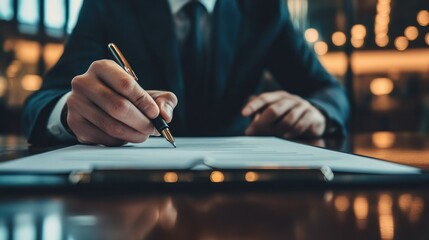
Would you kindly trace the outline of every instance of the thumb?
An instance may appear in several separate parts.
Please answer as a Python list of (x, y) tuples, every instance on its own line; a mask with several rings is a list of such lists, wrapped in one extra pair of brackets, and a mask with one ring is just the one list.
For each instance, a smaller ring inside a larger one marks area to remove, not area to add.
[(148, 92), (152, 97), (154, 99), (160, 110), (160, 113), (167, 123), (171, 122), (173, 118), (173, 111), (174, 109), (177, 105), (178, 101), (176, 95), (171, 92), (161, 91), (148, 91)]

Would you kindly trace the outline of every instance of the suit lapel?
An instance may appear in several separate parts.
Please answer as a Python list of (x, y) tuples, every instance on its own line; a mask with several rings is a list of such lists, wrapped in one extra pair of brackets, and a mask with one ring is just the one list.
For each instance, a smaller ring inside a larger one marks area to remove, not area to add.
[(212, 33), (213, 39), (214, 40), (212, 52), (212, 74), (211, 85), (212, 91), (211, 95), (213, 100), (213, 105), (216, 106), (220, 103), (230, 78), (234, 63), (234, 61), (238, 47), (242, 14), (238, 5), (238, 1), (234, 0), (218, 0), (214, 14), (214, 21)]
[[(184, 105), (182, 99), (184, 99), (184, 86), (180, 61), (179, 48), (175, 34), (173, 20), (169, 6), (167, 1), (163, 0), (134, 0), (133, 2), (135, 10), (139, 17), (143, 35), (144, 43), (147, 47), (153, 58), (151, 60), (153, 67), (157, 68), (159, 72), (163, 75), (163, 79), (154, 79), (154, 81), (165, 81), (160, 84), (160, 86), (164, 86), (170, 91), (175, 93), (179, 100), (179, 104), (176, 108), (175, 114), (181, 115), (178, 119), (184, 120)], [(183, 126), (183, 123), (178, 123)], [(175, 124), (178, 124), (176, 120)]]

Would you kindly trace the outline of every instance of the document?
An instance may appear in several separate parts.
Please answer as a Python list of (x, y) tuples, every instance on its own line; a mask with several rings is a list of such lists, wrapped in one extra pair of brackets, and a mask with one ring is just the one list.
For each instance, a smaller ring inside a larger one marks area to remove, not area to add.
[(418, 168), (393, 163), (319, 148), (305, 145), (272, 137), (226, 137), (204, 138), (176, 138), (177, 148), (173, 148), (165, 139), (158, 137), (153, 137), (141, 144), (129, 144), (122, 147), (112, 147), (77, 145), (53, 151), (11, 161), (0, 164), (0, 171), (39, 172), (61, 173), (81, 170), (86, 171), (97, 169), (197, 169), (201, 166), (223, 169), (228, 168), (274, 168), (317, 167), (328, 166), (334, 171), (361, 173), (400, 174), (411, 174), (421, 172)]

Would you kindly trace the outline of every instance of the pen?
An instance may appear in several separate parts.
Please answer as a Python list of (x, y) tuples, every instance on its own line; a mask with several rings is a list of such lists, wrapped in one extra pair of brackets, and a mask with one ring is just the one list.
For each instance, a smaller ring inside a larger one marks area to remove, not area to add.
[[(137, 81), (138, 81), (138, 79), (136, 75), (132, 69), (130, 65), (122, 53), (119, 49), (114, 43), (109, 43), (108, 47), (111, 53), (118, 64), (130, 75)], [(175, 140), (169, 129), (169, 127), (165, 120), (160, 116), (156, 118), (151, 120), (152, 123), (161, 135), (170, 143), (176, 148), (175, 141)]]

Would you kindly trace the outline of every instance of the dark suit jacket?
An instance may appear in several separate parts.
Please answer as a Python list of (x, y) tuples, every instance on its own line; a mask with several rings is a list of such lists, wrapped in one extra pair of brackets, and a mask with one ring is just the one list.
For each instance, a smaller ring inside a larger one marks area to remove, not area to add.
[[(283, 89), (306, 99), (319, 108), (331, 121), (339, 126), (338, 134), (346, 134), (346, 120), (349, 113), (349, 107), (344, 91), (333, 77), (325, 71), (314, 54), (307, 45), (302, 35), (296, 32), (289, 18), (288, 10), (283, 0), (218, 0), (213, 14), (212, 43), (212, 51), (209, 102), (209, 106), (203, 110), (207, 116), (206, 128), (192, 135), (242, 135), (250, 120), (240, 116), (240, 111), (250, 96), (256, 94), (262, 83), (262, 73), (266, 70), (270, 71)], [(92, 62), (96, 60), (110, 58), (107, 47), (108, 43), (113, 42), (119, 46), (141, 80), (140, 84), (145, 89), (157, 89), (173, 91), (177, 96), (179, 101), (171, 128), (176, 136), (191, 135), (187, 127), (183, 101), (184, 95), (184, 83), (180, 61), (180, 53), (177, 40), (175, 36), (172, 16), (167, 0), (86, 0), (83, 5), (78, 22), (66, 45), (64, 53), (58, 63), (46, 76), (41, 90), (32, 95), (28, 100), (24, 109), (23, 120), (24, 128), (31, 144), (50, 144), (55, 140), (49, 138), (46, 128), (48, 117), (57, 100), (65, 93), (71, 90), (70, 82), (74, 76), (84, 73)]]

